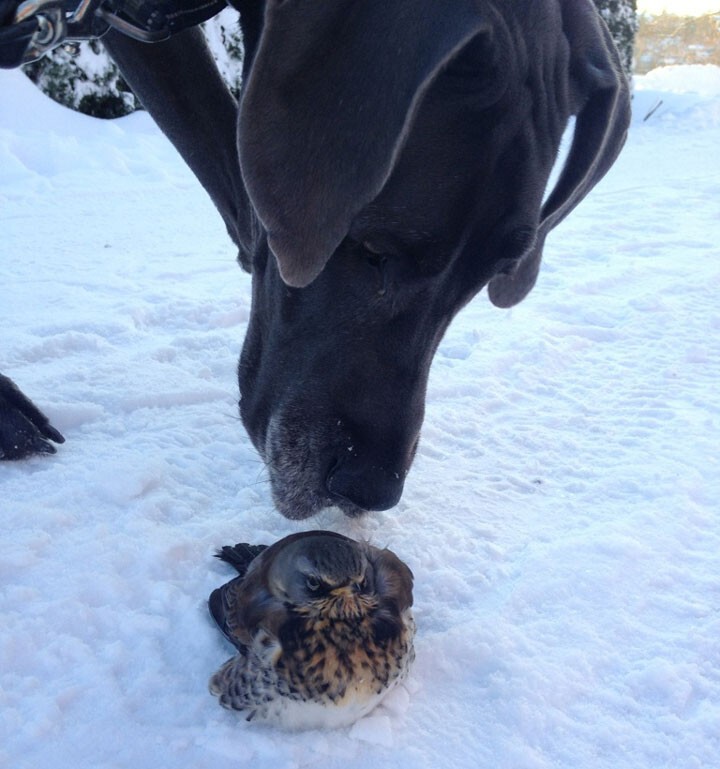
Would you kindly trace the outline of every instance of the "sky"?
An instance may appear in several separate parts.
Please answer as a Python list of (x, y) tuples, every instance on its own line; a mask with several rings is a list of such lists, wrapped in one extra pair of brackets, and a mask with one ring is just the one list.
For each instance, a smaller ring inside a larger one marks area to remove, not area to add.
[(653, 13), (659, 13), (665, 11), (679, 15), (700, 15), (717, 11), (720, 11), (720, 0), (638, 0), (638, 10)]

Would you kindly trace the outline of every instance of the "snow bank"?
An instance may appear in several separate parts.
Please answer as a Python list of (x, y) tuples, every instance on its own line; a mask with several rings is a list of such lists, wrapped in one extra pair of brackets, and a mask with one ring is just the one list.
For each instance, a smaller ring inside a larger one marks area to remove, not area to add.
[(424, 436), (401, 505), (353, 522), (330, 510), (308, 523), (389, 546), (408, 561), (416, 575), (417, 661), (408, 685), (369, 717), (346, 731), (286, 735), (240, 721), (220, 708), (206, 690), (207, 678), (231, 652), (206, 616), (205, 599), (229, 574), (212, 556), (215, 547), (241, 539), (267, 543), (302, 527), (273, 512), (266, 475), (237, 419), (235, 366), (250, 307), (250, 280), (237, 267), (219, 218), (173, 151), (143, 114), (108, 123), (76, 115), (46, 100), (17, 73), (0, 72), (0, 174), (2, 366), (46, 410), (68, 439), (57, 456), (0, 466), (0, 762), (14, 769), (201, 767), (487, 767), (511, 769), (697, 769), (717, 763), (720, 716), (720, 468), (718, 464), (720, 288), (720, 130), (715, 72), (672, 69), (637, 78), (633, 129), (626, 150), (611, 174), (550, 239), (539, 284), (526, 302), (510, 311), (497, 311), (482, 294), (456, 320), (440, 348), (432, 371)]

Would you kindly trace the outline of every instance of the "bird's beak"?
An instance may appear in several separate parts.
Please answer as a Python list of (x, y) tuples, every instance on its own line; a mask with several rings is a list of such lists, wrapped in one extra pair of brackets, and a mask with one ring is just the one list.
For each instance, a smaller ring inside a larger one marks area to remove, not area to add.
[(331, 595), (335, 597), (342, 598), (351, 598), (355, 596), (359, 591), (359, 586), (355, 583), (350, 583), (352, 584), (342, 586), (335, 589), (331, 591)]

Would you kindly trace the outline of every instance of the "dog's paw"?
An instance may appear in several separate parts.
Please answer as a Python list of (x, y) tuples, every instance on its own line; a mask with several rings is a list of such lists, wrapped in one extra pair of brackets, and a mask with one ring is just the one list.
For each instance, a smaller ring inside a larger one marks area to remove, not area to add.
[(65, 439), (60, 432), (51, 425), (47, 417), (19, 390), (12, 380), (0, 373), (0, 460), (11, 460), (20, 459), (33, 454), (51, 454), (57, 452), (53, 443), (63, 443)]

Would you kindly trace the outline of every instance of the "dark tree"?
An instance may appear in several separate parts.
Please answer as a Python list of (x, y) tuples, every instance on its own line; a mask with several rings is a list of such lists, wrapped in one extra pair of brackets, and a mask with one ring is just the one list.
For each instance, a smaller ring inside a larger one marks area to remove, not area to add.
[(630, 77), (632, 73), (634, 43), (638, 26), (637, 9), (637, 0), (593, 0), (603, 18), (607, 24), (620, 53), (622, 63), (626, 74)]

